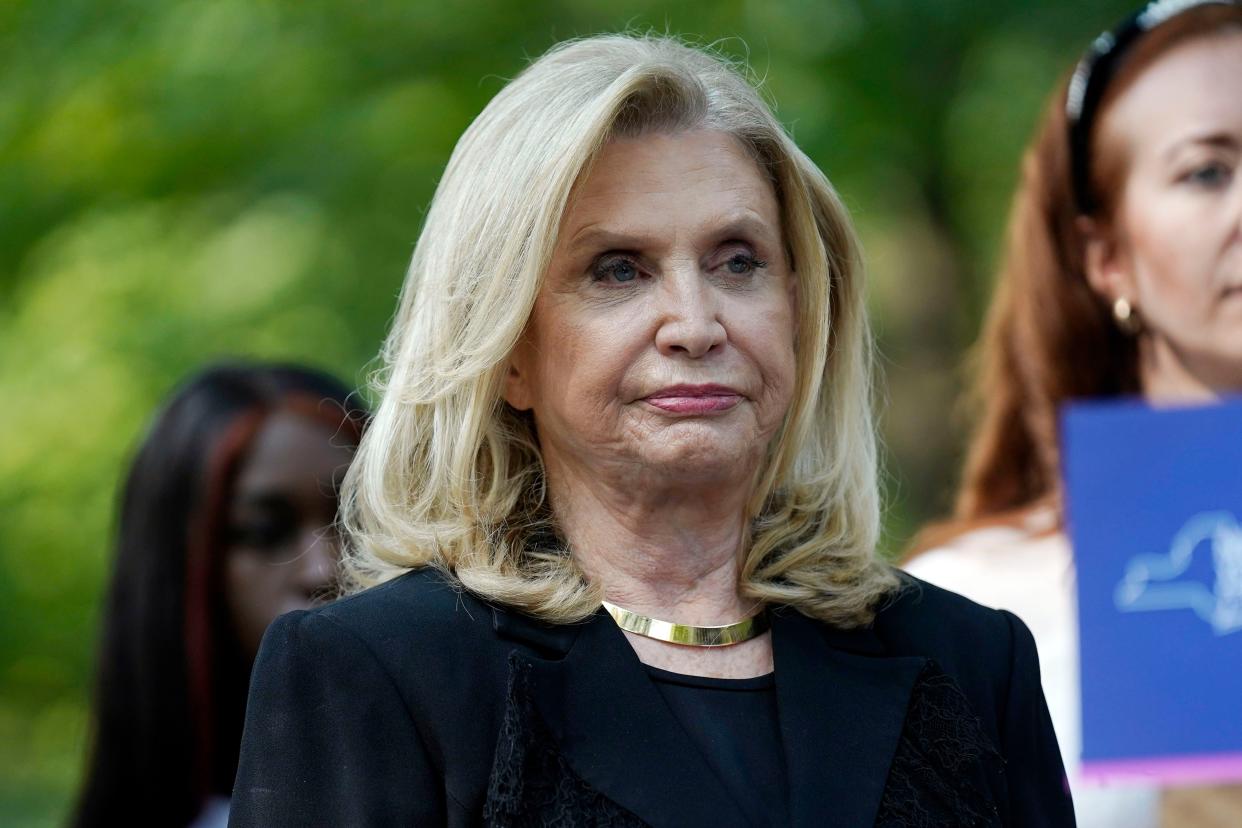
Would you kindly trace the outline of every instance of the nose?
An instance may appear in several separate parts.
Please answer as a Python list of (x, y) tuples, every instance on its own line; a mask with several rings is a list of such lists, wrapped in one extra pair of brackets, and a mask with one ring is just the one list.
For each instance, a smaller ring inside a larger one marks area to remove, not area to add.
[(334, 586), (339, 558), (339, 545), (335, 529), (330, 526), (317, 526), (303, 532), (303, 552), (293, 564), (297, 567), (296, 580), (298, 588), (310, 599), (320, 598)]
[(679, 356), (699, 359), (722, 347), (727, 339), (726, 330), (720, 318), (719, 298), (695, 265), (664, 274), (658, 294), (660, 323), (656, 333), (656, 345), (661, 354), (674, 357)]

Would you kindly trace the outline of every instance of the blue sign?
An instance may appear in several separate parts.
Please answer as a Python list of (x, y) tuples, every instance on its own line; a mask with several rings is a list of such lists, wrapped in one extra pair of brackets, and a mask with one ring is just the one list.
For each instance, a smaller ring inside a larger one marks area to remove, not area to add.
[(1084, 777), (1180, 783), (1242, 779), (1242, 401), (1210, 406), (1157, 410), (1138, 402), (1076, 404), (1067, 408), (1062, 419), (1063, 456), (1068, 526), (1076, 561), (1080, 638)]

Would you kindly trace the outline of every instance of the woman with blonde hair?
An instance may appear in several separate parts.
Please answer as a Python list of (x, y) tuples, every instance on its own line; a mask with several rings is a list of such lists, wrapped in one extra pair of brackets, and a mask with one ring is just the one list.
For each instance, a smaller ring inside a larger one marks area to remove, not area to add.
[[(981, 345), (976, 395), (982, 406), (963, 475), (954, 521), (925, 532), (907, 571), (985, 604), (1014, 611), (1029, 624), (1039, 645), (1048, 700), (1070, 771), (1076, 766), (1080, 740), (1074, 567), (1064, 528), (1058, 448), (1058, 411), (1070, 399), (1140, 395), (1158, 404), (1204, 402), (1242, 390), (1242, 31), (1242, 4), (1217, 0), (1209, 2), (1153, 2), (1098, 39), (1052, 98), (1044, 122), (1026, 154), (1008, 230), (1008, 246)], [(1156, 825), (1156, 791), (1128, 787), (1075, 790), (1080, 825)]]
[(386, 348), (380, 405), (347, 481), (348, 570), (359, 593), (323, 610), (285, 615), (266, 636), (251, 695), (232, 824), (758, 825), (1071, 824), (1072, 818), (1028, 631), (1013, 617), (907, 581), (875, 556), (878, 508), (868, 335), (854, 231), (830, 183), (789, 138), (743, 74), (718, 57), (669, 38), (602, 36), (560, 45), (532, 64), (491, 101), (458, 142), (428, 213)]

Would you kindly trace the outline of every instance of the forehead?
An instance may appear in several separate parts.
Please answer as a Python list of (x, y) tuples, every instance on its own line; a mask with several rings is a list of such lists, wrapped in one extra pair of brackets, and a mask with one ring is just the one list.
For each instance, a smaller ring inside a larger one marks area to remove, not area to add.
[(1196, 132), (1227, 131), (1242, 139), (1242, 64), (1242, 32), (1233, 31), (1226, 34), (1197, 37), (1178, 46), (1158, 58), (1121, 94), (1104, 119), (1106, 133), (1125, 141), (1133, 150), (1157, 152), (1167, 149), (1171, 144)]
[(758, 164), (736, 138), (720, 132), (700, 130), (670, 134), (659, 133), (609, 141), (600, 151), (584, 179), (579, 182), (571, 196), (562, 225), (562, 232), (569, 238), (585, 226), (613, 222), (630, 225), (663, 224), (671, 211), (730, 212), (741, 204), (769, 221), (777, 221), (779, 210), (773, 186)]
[(352, 447), (328, 425), (297, 413), (279, 410), (265, 420), (253, 439), (237, 478), (238, 491), (294, 488), (329, 481), (348, 464), (352, 456)]

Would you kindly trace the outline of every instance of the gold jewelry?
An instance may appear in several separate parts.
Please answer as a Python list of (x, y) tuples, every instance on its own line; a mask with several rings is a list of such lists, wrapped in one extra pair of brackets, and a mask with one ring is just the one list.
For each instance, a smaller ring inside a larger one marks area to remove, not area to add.
[(1127, 335), (1134, 336), (1140, 333), (1142, 329), (1142, 323), (1137, 312), (1127, 298), (1119, 297), (1114, 302), (1112, 308), (1114, 318), (1120, 330)]
[(680, 624), (656, 619), (622, 608), (605, 601), (601, 604), (621, 629), (643, 636), (675, 644), (703, 647), (714, 647), (727, 646), (744, 642), (759, 636), (768, 630), (770, 625), (766, 610), (762, 607), (750, 616), (734, 623), (717, 626), (700, 626)]

